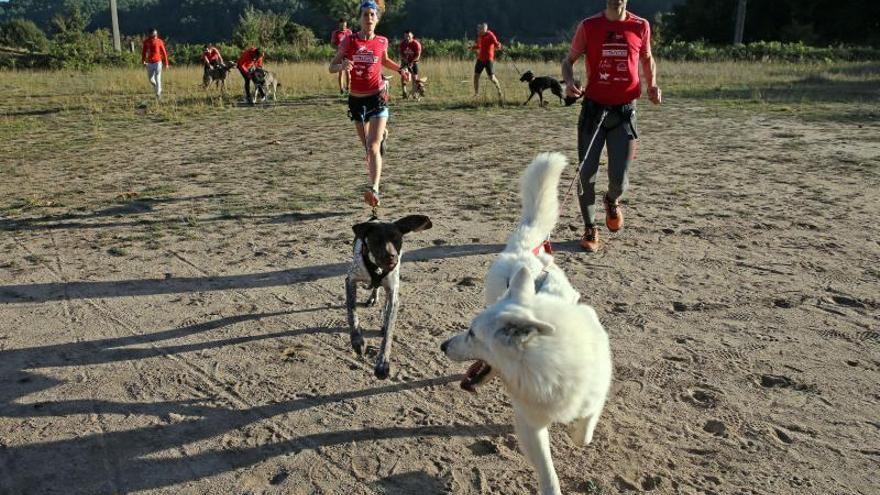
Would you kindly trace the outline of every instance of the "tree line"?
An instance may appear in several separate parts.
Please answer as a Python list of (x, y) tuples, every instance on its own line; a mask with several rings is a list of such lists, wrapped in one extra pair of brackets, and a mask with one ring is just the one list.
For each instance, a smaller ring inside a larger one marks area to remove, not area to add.
[[(540, 2), (517, 0), (385, 0), (387, 11), (379, 31), (395, 37), (405, 28), (413, 29), (419, 37), (438, 39), (473, 38), (476, 22), (487, 21), (503, 42), (549, 43), (569, 40), (579, 20), (600, 11), (606, 0), (544, 0)], [(355, 25), (358, 0), (118, 0), (123, 34), (139, 36), (151, 27), (157, 27), (165, 38), (177, 43), (195, 43), (229, 41), (234, 39), (237, 28), (249, 10), (285, 19), (286, 26), (300, 39), (307, 37), (303, 29), (311, 30), (313, 40), (326, 40), (338, 17), (343, 16)], [(767, 41), (800, 42), (809, 45), (847, 44), (880, 47), (880, 3), (876, 0), (752, 0), (747, 2), (744, 42)], [(628, 9), (652, 21), (656, 43), (701, 41), (710, 44), (730, 44), (738, 0), (630, 0)], [(32, 21), (39, 30), (54, 33), (55, 19), (76, 9), (85, 21), (87, 31), (110, 28), (109, 0), (12, 0), (0, 4), (0, 25), (18, 17)]]

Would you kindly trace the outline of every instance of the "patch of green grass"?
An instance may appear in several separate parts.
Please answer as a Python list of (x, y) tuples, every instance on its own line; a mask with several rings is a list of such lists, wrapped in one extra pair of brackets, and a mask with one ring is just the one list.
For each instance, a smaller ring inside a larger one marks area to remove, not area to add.
[(128, 251), (125, 248), (121, 247), (117, 247), (116, 246), (109, 248), (107, 251), (108, 254), (119, 257), (126, 256), (128, 255)]
[(44, 256), (33, 254), (28, 254), (23, 257), (24, 260), (31, 264), (39, 264), (44, 263), (48, 260)]
[(141, 195), (144, 197), (167, 197), (173, 195), (177, 190), (175, 186), (169, 183), (165, 183), (157, 185), (149, 186), (142, 190)]
[(590, 495), (604, 495), (605, 491), (603, 487), (600, 482), (593, 479), (589, 479), (584, 483), (583, 488), (585, 492)]

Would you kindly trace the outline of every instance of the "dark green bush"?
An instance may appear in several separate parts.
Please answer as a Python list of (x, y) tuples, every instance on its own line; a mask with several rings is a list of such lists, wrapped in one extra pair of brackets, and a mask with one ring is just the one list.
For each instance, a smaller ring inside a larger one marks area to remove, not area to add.
[(33, 52), (43, 52), (48, 48), (49, 40), (40, 28), (33, 21), (18, 18), (12, 19), (0, 25), (0, 45), (8, 47), (24, 49)]
[(292, 22), (288, 16), (276, 14), (270, 11), (264, 12), (249, 6), (239, 20), (239, 24), (235, 29), (233, 35), (233, 43), (239, 46), (258, 46), (266, 48), (278, 46), (292, 46), (307, 50), (315, 43), (315, 35), (308, 27)]

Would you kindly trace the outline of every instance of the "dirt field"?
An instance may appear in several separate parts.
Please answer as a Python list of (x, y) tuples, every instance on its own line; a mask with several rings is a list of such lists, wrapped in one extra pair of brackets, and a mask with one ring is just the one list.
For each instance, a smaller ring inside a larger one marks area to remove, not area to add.
[[(96, 109), (87, 95), (71, 96), (69, 107), (13, 85), (0, 104), (0, 493), (335, 494), (534, 494), (537, 479), (516, 446), (510, 405), (497, 381), (474, 397), (457, 388), (464, 367), (450, 362), (438, 351), (442, 340), (463, 329), (480, 309), (483, 275), (518, 217), (518, 175), (538, 151), (559, 150), (574, 158), (575, 108), (503, 106), (394, 102), (384, 185), (385, 218), (427, 213), (435, 228), (408, 238), (391, 379), (375, 380), (371, 360), (359, 361), (350, 349), (345, 320), (343, 279), (350, 257), (353, 224), (367, 217), (357, 195), (365, 179), (363, 160), (340, 100), (330, 96), (286, 97), (275, 106), (207, 108), (175, 119), (149, 106), (111, 113), (112, 94)], [(592, 446), (576, 449), (560, 426), (551, 430), (556, 467), (565, 493), (800, 494), (880, 494), (880, 71), (874, 63), (854, 77), (803, 78), (800, 88), (766, 87), (754, 91), (672, 84), (663, 107), (640, 106), (640, 154), (631, 171), (624, 231), (604, 236), (607, 248), (595, 255), (582, 254), (576, 244), (582, 225), (574, 201), (569, 201), (555, 237), (558, 262), (598, 313), (611, 338), (615, 370), (612, 392)], [(379, 309), (360, 312), (373, 353), (378, 343)], [(506, 79), (510, 102), (525, 100), (525, 89)], [(693, 73), (682, 65), (669, 81), (686, 81)]]

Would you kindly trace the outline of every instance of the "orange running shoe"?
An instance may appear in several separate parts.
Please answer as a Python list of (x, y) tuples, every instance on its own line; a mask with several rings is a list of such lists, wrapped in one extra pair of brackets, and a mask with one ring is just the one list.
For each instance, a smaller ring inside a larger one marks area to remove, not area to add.
[(598, 228), (594, 226), (586, 229), (580, 241), (580, 246), (588, 252), (597, 252), (600, 248)]
[(603, 201), (606, 213), (606, 225), (610, 232), (618, 232), (623, 226), (624, 222), (624, 218), (621, 205), (619, 203), (619, 199), (613, 202), (610, 202), (606, 194), (603, 198)]
[(368, 188), (364, 193), (364, 200), (367, 205), (373, 208), (379, 206), (380, 202), (379, 194), (377, 190), (373, 188)]

